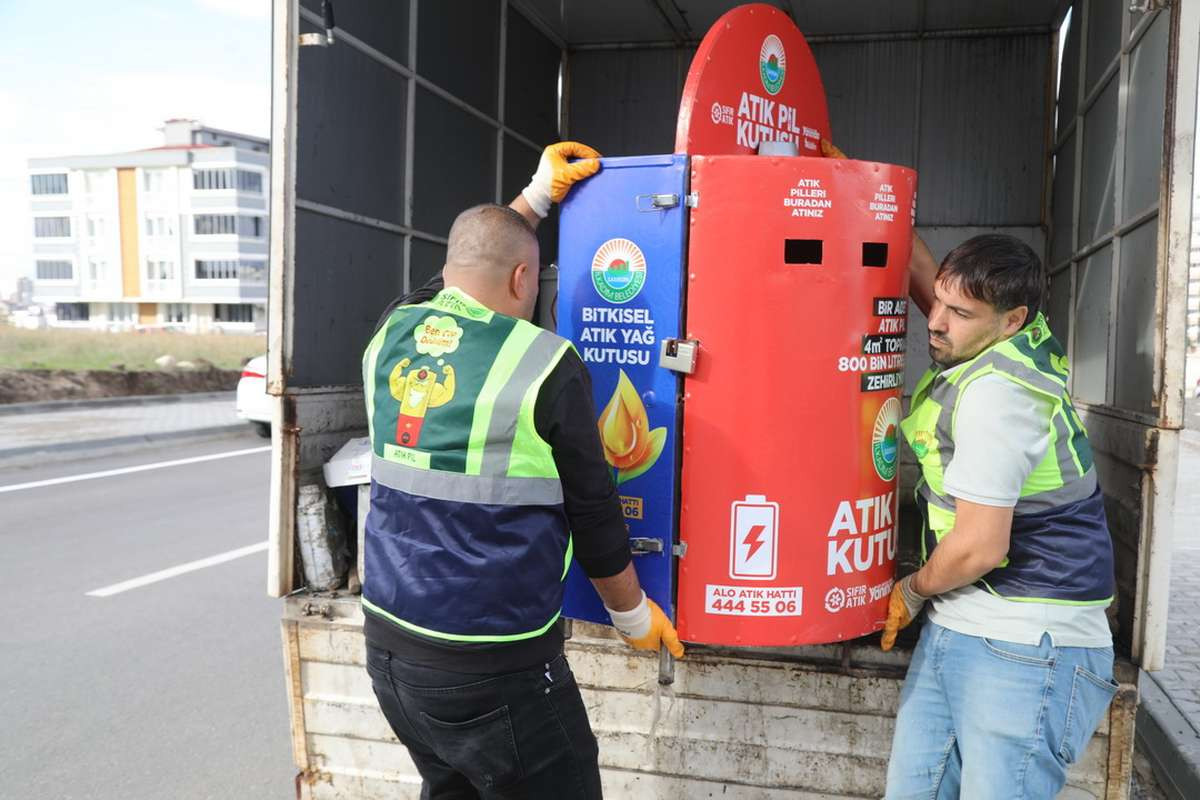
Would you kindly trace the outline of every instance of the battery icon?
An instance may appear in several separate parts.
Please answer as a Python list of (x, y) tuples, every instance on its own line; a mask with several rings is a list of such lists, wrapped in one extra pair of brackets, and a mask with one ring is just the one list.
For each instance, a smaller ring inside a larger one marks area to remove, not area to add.
[(731, 505), (730, 548), (730, 577), (735, 579), (766, 580), (775, 579), (777, 570), (779, 507), (778, 503), (767, 501), (765, 495), (747, 495), (744, 500), (734, 501)]

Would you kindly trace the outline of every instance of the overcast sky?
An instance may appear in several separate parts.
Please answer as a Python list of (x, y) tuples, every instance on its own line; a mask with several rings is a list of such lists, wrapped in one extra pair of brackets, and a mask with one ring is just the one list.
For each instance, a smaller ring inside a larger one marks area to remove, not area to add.
[(90, 0), (1, 0), (0, 5), (0, 130), (0, 296), (11, 292), (19, 275), (32, 275), (30, 218), (26, 165), (27, 158), (125, 151), (161, 145), (160, 125), (170, 117), (192, 118), (214, 127), (267, 137), (270, 118), (270, 0), (123, 0), (107, 3)]

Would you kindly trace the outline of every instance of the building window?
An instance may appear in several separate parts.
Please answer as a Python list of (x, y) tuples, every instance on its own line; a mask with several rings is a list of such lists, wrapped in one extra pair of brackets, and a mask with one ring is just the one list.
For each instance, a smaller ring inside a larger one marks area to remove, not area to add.
[(253, 306), (250, 304), (214, 304), (214, 321), (218, 322), (235, 323), (253, 323)]
[(70, 217), (34, 217), (34, 237), (39, 238), (69, 238), (71, 234)]
[(172, 261), (160, 260), (147, 260), (146, 265), (146, 276), (148, 280), (153, 281), (170, 280), (175, 277), (174, 263)]
[(73, 280), (73, 262), (65, 260), (36, 260), (36, 276), (38, 280)]
[(104, 218), (96, 216), (88, 216), (86, 221), (88, 236), (94, 238), (100, 238), (104, 236), (105, 229)]
[(265, 282), (266, 276), (266, 261), (262, 259), (197, 259), (194, 263), (194, 277), (198, 280), (239, 280), (258, 283)]
[(200, 280), (221, 280), (236, 279), (238, 262), (234, 260), (206, 260), (196, 259), (195, 264), (195, 279)]
[(102, 260), (90, 259), (89, 262), (88, 274), (89, 280), (96, 282), (104, 280), (106, 276), (106, 262)]
[(233, 169), (193, 169), (193, 189), (198, 190), (226, 190), (234, 188)]
[(158, 193), (163, 191), (165, 180), (165, 171), (160, 169), (152, 170), (143, 170), (143, 188), (146, 193)]
[(202, 214), (194, 216), (194, 234), (199, 235), (216, 235), (235, 234), (237, 216), (230, 214), (220, 215), (214, 214)]
[(135, 314), (135, 306), (131, 303), (113, 303), (109, 305), (109, 318), (110, 322), (121, 323), (130, 323), (134, 322)]
[(265, 284), (267, 280), (267, 261), (264, 259), (241, 259), (238, 265), (238, 277), (242, 282), (251, 283)]
[(262, 174), (254, 171), (239, 169), (237, 173), (238, 190), (261, 194), (262, 192)]
[(145, 232), (148, 237), (160, 237), (173, 235), (173, 229), (167, 217), (159, 217), (146, 217), (144, 222), (145, 228)]
[(193, 169), (193, 188), (198, 191), (221, 190), (230, 190), (235, 189), (246, 192), (262, 194), (262, 174), (258, 172), (244, 169), (221, 168), (219, 169)]
[(68, 179), (66, 173), (31, 175), (31, 189), (33, 195), (59, 195), (68, 193)]
[(68, 322), (89, 321), (89, 303), (58, 303), (56, 306), (56, 315), (58, 320), (62, 322)]
[(180, 303), (163, 304), (163, 322), (169, 324), (180, 324), (188, 322), (189, 314), (189, 305)]
[(238, 232), (239, 236), (253, 238), (261, 238), (264, 236), (265, 222), (265, 218), (260, 216), (239, 215), (238, 220)]

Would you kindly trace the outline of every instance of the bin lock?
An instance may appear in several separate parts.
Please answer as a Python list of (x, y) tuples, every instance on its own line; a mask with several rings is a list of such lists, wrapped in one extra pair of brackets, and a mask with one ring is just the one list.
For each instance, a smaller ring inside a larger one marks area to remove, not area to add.
[(662, 553), (664, 550), (664, 544), (661, 539), (650, 537), (631, 537), (629, 540), (631, 551), (633, 555), (642, 555), (652, 553)]
[(684, 374), (692, 374), (695, 369), (700, 344), (698, 340), (666, 338), (661, 340), (659, 366), (674, 371)]
[(674, 193), (657, 193), (655, 194), (641, 194), (635, 196), (635, 206), (638, 212), (645, 213), (673, 208), (679, 205), (680, 199), (679, 195)]

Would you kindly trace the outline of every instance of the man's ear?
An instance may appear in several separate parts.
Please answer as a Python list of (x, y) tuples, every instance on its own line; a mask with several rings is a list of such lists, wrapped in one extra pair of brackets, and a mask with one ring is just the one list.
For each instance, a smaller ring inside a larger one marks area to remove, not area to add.
[(517, 264), (510, 275), (509, 288), (510, 294), (515, 298), (523, 298), (525, 291), (525, 283), (527, 278), (528, 266), (524, 261)]
[(1007, 337), (1015, 334), (1024, 327), (1029, 321), (1029, 310), (1027, 306), (1022, 305), (1004, 312), (1004, 335)]

